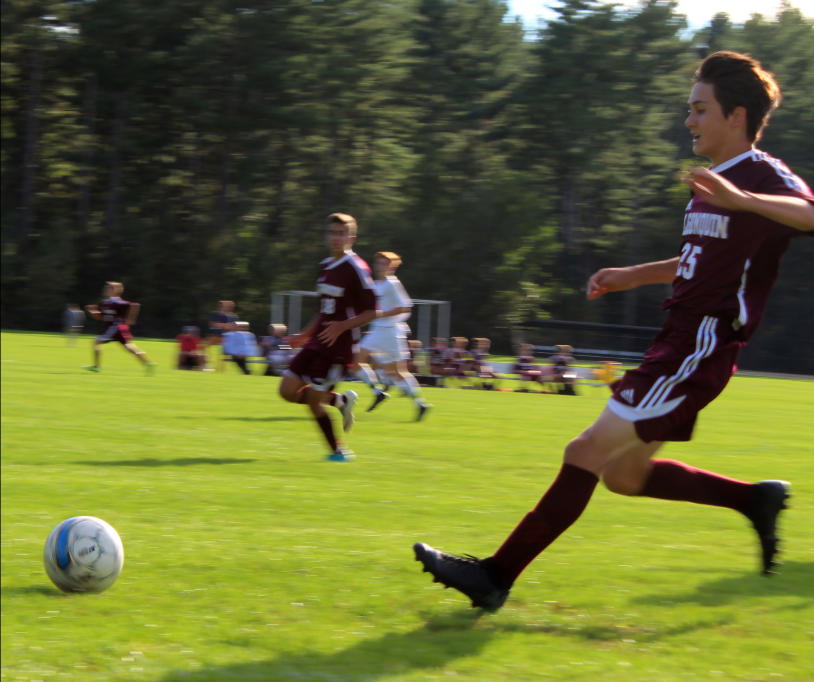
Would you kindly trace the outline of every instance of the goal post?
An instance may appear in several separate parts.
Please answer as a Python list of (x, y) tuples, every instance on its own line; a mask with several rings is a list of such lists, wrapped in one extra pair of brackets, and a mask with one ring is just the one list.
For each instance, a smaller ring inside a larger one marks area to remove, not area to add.
[[(428, 347), (433, 336), (449, 339), (451, 311), (451, 302), (447, 301), (423, 299), (413, 299), (414, 310), (408, 322), (414, 337), (421, 341), (424, 348)], [(308, 308), (317, 306), (308, 306), (307, 300), (319, 298), (319, 293), (311, 291), (301, 291), (293, 290), (273, 292), (271, 298), (271, 324), (285, 324), (290, 334), (298, 333), (308, 321), (303, 315), (304, 304)]]

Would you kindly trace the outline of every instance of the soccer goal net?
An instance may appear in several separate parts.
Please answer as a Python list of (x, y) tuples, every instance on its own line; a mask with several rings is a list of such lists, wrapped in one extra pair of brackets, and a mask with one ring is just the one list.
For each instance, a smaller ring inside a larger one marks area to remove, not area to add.
[[(271, 302), (271, 324), (286, 324), (289, 334), (298, 333), (317, 311), (319, 294), (311, 291), (280, 291), (272, 293)], [(424, 348), (429, 347), (431, 337), (449, 338), (450, 328), (451, 303), (447, 301), (420, 299), (413, 299), (413, 313), (408, 321), (413, 337), (421, 341)]]

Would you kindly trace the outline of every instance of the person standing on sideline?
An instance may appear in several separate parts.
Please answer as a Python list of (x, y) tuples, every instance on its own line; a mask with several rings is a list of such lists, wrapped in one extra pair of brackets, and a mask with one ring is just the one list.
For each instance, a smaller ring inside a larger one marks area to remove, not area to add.
[(375, 356), (377, 364), (405, 394), (413, 399), (417, 408), (416, 421), (420, 421), (430, 408), (421, 395), (421, 389), (415, 377), (408, 371), (407, 362), (411, 357), (406, 337), (409, 330), (406, 321), (410, 316), (413, 304), (395, 273), (401, 262), (400, 256), (391, 252), (378, 252), (374, 258), (375, 279), (374, 283), (377, 302), (376, 318), (370, 323), (370, 332), (363, 338), (354, 361), (354, 372), (356, 377), (374, 390), (374, 401), (367, 411), (372, 411), (390, 395), (377, 386), (377, 377), (370, 365), (371, 356)]
[(414, 545), (415, 558), (440, 582), (465, 593), (476, 607), (500, 609), (519, 574), (584, 512), (600, 478), (613, 493), (731, 508), (744, 516), (758, 533), (763, 574), (771, 575), (776, 565), (778, 517), (790, 494), (788, 482), (773, 480), (752, 484), (655, 456), (666, 441), (690, 441), (699, 411), (717, 397), (729, 382), (738, 354), (760, 322), (783, 254), (792, 240), (805, 234), (814, 235), (814, 194), (785, 164), (754, 147), (782, 95), (773, 77), (753, 57), (733, 52), (716, 52), (705, 59), (695, 75), (686, 123), (692, 135), (694, 153), (712, 160), (710, 169), (693, 168), (683, 180), (693, 193), (685, 212), (680, 256), (664, 261), (597, 271), (588, 282), (587, 299), (648, 284), (672, 283), (673, 293), (661, 306), (670, 314), (639, 368), (626, 372), (596, 422), (566, 446), (562, 468), (552, 485), (491, 558), (480, 560), (445, 554), (421, 542)]
[(84, 325), (85, 317), (84, 313), (76, 303), (66, 304), (66, 309), (62, 315), (62, 320), (64, 331), (66, 338), (66, 345), (70, 347), (76, 347), (76, 336), (81, 333)]
[(130, 331), (130, 327), (135, 324), (140, 308), (140, 304), (124, 301), (121, 297), (125, 287), (120, 283), (116, 282), (107, 282), (103, 288), (104, 300), (98, 305), (87, 305), (86, 309), (93, 319), (104, 321), (106, 326), (103, 332), (93, 340), (93, 356), (94, 364), (83, 368), (97, 373), (101, 371), (101, 349), (104, 344), (114, 341), (121, 343), (124, 348), (135, 356), (145, 367), (148, 374), (152, 374), (156, 365), (148, 360), (147, 355), (134, 344)]
[[(210, 313), (209, 324), (209, 329), (207, 337), (207, 351), (211, 346), (222, 347), (223, 341), (223, 337), (226, 332), (234, 331), (238, 317), (233, 311), (235, 307), (233, 301), (219, 301), (218, 310)], [(223, 349), (221, 348), (221, 352), (215, 351), (216, 357), (214, 361), (217, 371), (223, 371)]]
[(343, 429), (348, 434), (354, 423), (353, 408), (358, 396), (352, 391), (346, 391), (343, 395), (333, 392), (334, 387), (346, 374), (353, 362), (354, 345), (359, 341), (359, 328), (371, 322), (376, 316), (376, 301), (369, 266), (351, 250), (357, 234), (357, 224), (352, 216), (335, 212), (326, 218), (326, 242), (331, 256), (321, 262), (317, 283), (317, 292), (320, 296), (320, 310), (302, 332), (286, 339), (292, 347), (303, 346), (284, 373), (279, 389), (281, 397), (288, 402), (308, 405), (331, 450), (327, 460), (341, 462), (353, 460), (353, 454), (335, 437), (331, 420), (324, 408), (326, 404), (339, 409), (343, 416)]

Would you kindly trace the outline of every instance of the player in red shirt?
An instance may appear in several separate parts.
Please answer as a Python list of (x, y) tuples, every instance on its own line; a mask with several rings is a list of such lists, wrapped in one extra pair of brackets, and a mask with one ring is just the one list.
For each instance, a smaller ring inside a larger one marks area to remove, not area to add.
[(669, 260), (629, 267), (600, 270), (589, 279), (587, 299), (648, 284), (673, 283), (673, 294), (663, 305), (670, 315), (639, 368), (626, 372), (605, 408), (593, 425), (567, 445), (559, 475), (534, 509), (530, 511), (493, 556), (481, 561), (444, 554), (420, 542), (414, 545), (415, 556), (437, 580), (466, 594), (475, 605), (494, 610), (501, 607), (519, 573), (583, 513), (600, 478), (611, 491), (625, 495), (684, 501), (730, 508), (746, 516), (759, 536), (764, 574), (771, 575), (777, 550), (776, 523), (790, 490), (784, 481), (742, 482), (666, 459), (651, 459), (666, 441), (689, 441), (699, 411), (725, 389), (740, 351), (761, 319), (783, 253), (793, 238), (814, 233), (814, 193), (781, 162), (753, 147), (773, 110), (780, 103), (780, 91), (771, 74), (749, 56), (721, 51), (706, 58), (697, 72), (689, 101), (690, 111), (686, 123), (692, 133), (694, 152), (713, 161), (710, 169), (693, 169), (684, 180), (693, 193), (685, 214), (680, 256)]
[(129, 328), (135, 323), (140, 307), (138, 303), (124, 301), (121, 297), (125, 287), (119, 282), (107, 282), (103, 288), (104, 300), (98, 305), (89, 305), (85, 308), (94, 319), (103, 321), (105, 325), (104, 331), (93, 340), (93, 352), (94, 364), (84, 368), (96, 372), (100, 372), (101, 347), (105, 344), (112, 341), (118, 341), (144, 365), (148, 373), (153, 373), (156, 364), (150, 362), (146, 354), (135, 345)]
[(376, 318), (376, 300), (369, 266), (350, 249), (356, 239), (357, 225), (350, 215), (335, 213), (328, 216), (326, 226), (326, 239), (331, 256), (321, 262), (316, 291), (320, 294), (320, 310), (303, 331), (288, 338), (291, 347), (304, 346), (284, 372), (279, 394), (288, 402), (308, 404), (331, 449), (328, 459), (332, 461), (349, 461), (354, 455), (335, 438), (331, 420), (323, 406), (327, 404), (342, 410), (344, 431), (349, 433), (354, 423), (353, 408), (358, 395), (352, 391), (346, 391), (343, 395), (333, 392), (333, 388), (346, 374), (353, 362), (354, 347), (361, 337), (360, 328)]

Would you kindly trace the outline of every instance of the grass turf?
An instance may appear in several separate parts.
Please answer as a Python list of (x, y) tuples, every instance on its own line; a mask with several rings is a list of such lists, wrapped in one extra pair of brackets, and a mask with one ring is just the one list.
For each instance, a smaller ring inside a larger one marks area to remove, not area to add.
[[(667, 447), (663, 454), (749, 481), (777, 477), (792, 480), (796, 497), (782, 524), (786, 543), (781, 576), (760, 577), (755, 539), (745, 520), (729, 510), (615, 496), (600, 488), (582, 518), (522, 575), (505, 607), (495, 615), (480, 615), (458, 593), (435, 586), (412, 559), (411, 544), (418, 539), (452, 552), (491, 553), (543, 492), (558, 469), (563, 445), (594, 419), (608, 395), (604, 389), (585, 388), (581, 397), (435, 389), (425, 391), (436, 407), (424, 423), (414, 424), (410, 401), (397, 398), (366, 415), (368, 392), (363, 386), (356, 429), (348, 440), (359, 459), (350, 465), (324, 462), (325, 446), (303, 407), (285, 404), (276, 396), (277, 379), (171, 370), (171, 343), (141, 343), (160, 365), (156, 377), (146, 377), (134, 359), (113, 344), (106, 347), (102, 374), (84, 373), (89, 341), (69, 349), (60, 336), (8, 333), (2, 335), (2, 674), (5, 680), (234, 680), (397, 681), (455, 678), (469, 680), (814, 680), (814, 463), (812, 456), (814, 382), (737, 378), (699, 420), (694, 442)], [(44, 539), (57, 522), (77, 514), (99, 515), (120, 531), (127, 555), (119, 582), (103, 595), (61, 595), (44, 576), (41, 557)]]

